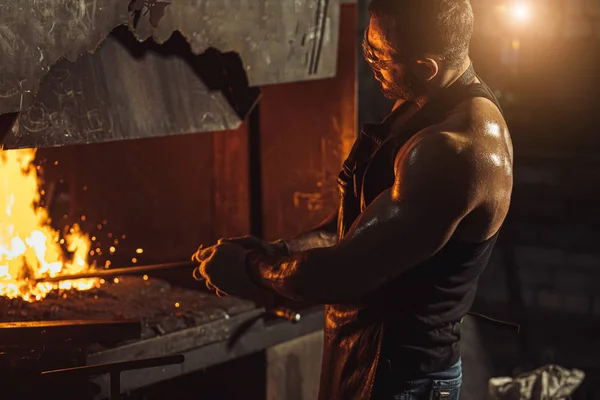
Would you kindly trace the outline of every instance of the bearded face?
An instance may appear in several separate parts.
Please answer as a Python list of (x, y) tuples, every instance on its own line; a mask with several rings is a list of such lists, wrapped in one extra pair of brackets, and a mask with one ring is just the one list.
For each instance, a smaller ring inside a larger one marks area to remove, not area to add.
[(401, 100), (414, 101), (425, 93), (426, 88), (424, 83), (409, 67), (414, 60), (401, 56), (395, 47), (394, 42), (390, 34), (390, 22), (374, 16), (372, 16), (364, 37), (363, 46), (364, 57), (371, 67), (373, 71), (375, 79), (380, 82), (381, 90), (385, 97), (394, 100)]
[(397, 100), (416, 101), (422, 92), (419, 88), (419, 80), (411, 71), (401, 71), (403, 68), (394, 68), (393, 70), (381, 71), (375, 69), (373, 70), (375, 79), (379, 81), (381, 91), (386, 98), (393, 100)]

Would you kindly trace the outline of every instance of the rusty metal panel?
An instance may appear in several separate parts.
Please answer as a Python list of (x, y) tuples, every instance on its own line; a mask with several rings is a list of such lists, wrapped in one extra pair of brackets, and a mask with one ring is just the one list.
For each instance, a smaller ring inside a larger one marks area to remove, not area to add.
[(338, 72), (334, 79), (284, 85), (263, 88), (260, 111), (261, 127), (262, 200), (264, 236), (271, 239), (288, 238), (314, 226), (320, 222), (337, 207), (338, 193), (336, 179), (343, 161), (349, 152), (357, 132), (356, 75), (357, 48), (356, 44), (357, 4), (344, 4), (341, 9), (340, 38), (338, 57)]
[[(66, 58), (74, 63), (83, 53), (94, 52), (114, 28), (121, 25), (128, 25), (140, 42), (152, 37), (158, 44), (167, 41), (175, 31), (180, 31), (189, 43), (194, 54), (200, 54), (211, 48), (239, 54), (251, 86), (329, 77), (335, 75), (339, 17), (339, 0), (172, 0), (168, 2), (152, 0), (0, 0), (0, 109), (0, 114), (25, 110), (32, 106), (42, 78), (60, 58)], [(65, 62), (61, 62), (57, 70), (72, 72)], [(163, 81), (171, 79), (169, 74), (156, 76)], [(94, 62), (104, 56), (88, 57), (87, 62)], [(104, 47), (115, 45), (108, 42)]]
[[(240, 150), (233, 151), (236, 145), (230, 142), (242, 142), (247, 133), (243, 124), (238, 130), (196, 135), (185, 135), (144, 140), (123, 141), (91, 145), (49, 148), (39, 150), (36, 155), (43, 167), (45, 184), (65, 185), (64, 189), (45, 199), (55, 198), (49, 214), (59, 227), (77, 222), (92, 239), (94, 248), (101, 247), (103, 256), (96, 254), (90, 258), (101, 266), (109, 259), (113, 266), (129, 265), (134, 256), (140, 264), (147, 263), (151, 264), (177, 260), (188, 260), (200, 243), (212, 244), (223, 235), (247, 234), (248, 217), (240, 214), (246, 204), (241, 197), (238, 204), (233, 202), (248, 185), (243, 174), (227, 188), (222, 181), (217, 188), (215, 180), (234, 173), (216, 171), (225, 167), (242, 170), (245, 166), (237, 161), (241, 157)], [(220, 146), (232, 150), (226, 154), (219, 154), (220, 162), (216, 160), (215, 137), (219, 137)], [(118, 237), (118, 251), (111, 255), (107, 250)], [(190, 281), (190, 273), (181, 273), (181, 281)], [(144, 248), (143, 254), (136, 254), (136, 248)]]
[(213, 134), (213, 164), (214, 172), (212, 184), (214, 193), (213, 234), (214, 239), (225, 237), (237, 237), (246, 235), (250, 233), (250, 178), (248, 171), (249, 156), (248, 151), (248, 134), (246, 126), (242, 124), (242, 128), (235, 131), (226, 131)]

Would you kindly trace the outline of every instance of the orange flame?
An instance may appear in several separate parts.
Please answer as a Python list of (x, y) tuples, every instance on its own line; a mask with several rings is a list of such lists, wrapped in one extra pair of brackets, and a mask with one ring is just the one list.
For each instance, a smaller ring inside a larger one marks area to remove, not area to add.
[[(91, 244), (88, 236), (82, 233), (78, 225), (74, 225), (61, 240), (60, 233), (51, 227), (47, 210), (38, 206), (40, 200), (38, 175), (33, 163), (36, 151), (31, 149), (0, 151), (0, 295), (12, 298), (21, 298), (26, 301), (42, 300), (51, 290), (64, 289), (88, 290), (99, 285), (99, 279), (90, 279), (52, 283), (35, 283), (36, 279), (61, 275), (82, 273), (90, 269), (87, 258)], [(59, 242), (66, 243), (67, 251), (72, 254), (72, 258), (67, 260)]]

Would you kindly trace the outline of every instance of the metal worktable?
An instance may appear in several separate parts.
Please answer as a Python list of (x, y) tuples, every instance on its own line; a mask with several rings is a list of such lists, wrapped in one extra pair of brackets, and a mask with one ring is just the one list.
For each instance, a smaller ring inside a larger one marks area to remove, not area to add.
[[(0, 322), (35, 321), (119, 320), (139, 320), (141, 325), (141, 334), (136, 338), (116, 343), (110, 329), (104, 334), (94, 331), (92, 342), (86, 344), (85, 365), (95, 365), (183, 354), (185, 358), (184, 363), (140, 370), (125, 371), (121, 373), (121, 391), (126, 392), (223, 363), (320, 330), (323, 325), (323, 314), (321, 309), (312, 309), (303, 313), (301, 319), (295, 322), (280, 318), (248, 301), (232, 297), (218, 297), (207, 292), (174, 287), (164, 281), (133, 276), (119, 277), (117, 283), (107, 282), (99, 288), (80, 292), (71, 291), (53, 293), (41, 302), (28, 303), (15, 299), (0, 298)], [(92, 378), (101, 388), (101, 392), (96, 398), (107, 398), (110, 388), (110, 380), (108, 374)], [(29, 334), (26, 342), (36, 342)]]

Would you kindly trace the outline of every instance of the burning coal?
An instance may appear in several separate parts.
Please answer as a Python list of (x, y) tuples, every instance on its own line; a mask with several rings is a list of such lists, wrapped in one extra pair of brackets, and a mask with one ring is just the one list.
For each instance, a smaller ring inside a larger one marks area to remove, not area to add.
[(88, 290), (101, 284), (98, 279), (87, 279), (54, 283), (37, 283), (35, 279), (82, 273), (90, 270), (88, 259), (91, 243), (89, 237), (80, 230), (79, 226), (74, 225), (64, 237), (51, 227), (47, 210), (39, 206), (40, 200), (39, 180), (36, 167), (33, 163), (36, 150), (28, 149), (0, 151), (0, 295), (12, 298), (21, 298), (26, 301), (42, 300), (51, 290), (64, 289)]

